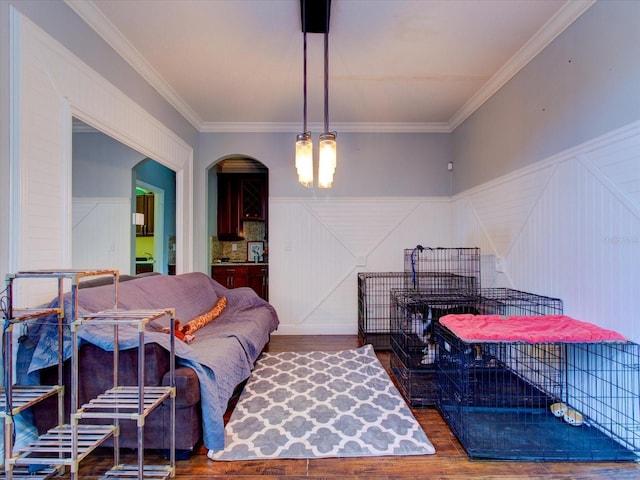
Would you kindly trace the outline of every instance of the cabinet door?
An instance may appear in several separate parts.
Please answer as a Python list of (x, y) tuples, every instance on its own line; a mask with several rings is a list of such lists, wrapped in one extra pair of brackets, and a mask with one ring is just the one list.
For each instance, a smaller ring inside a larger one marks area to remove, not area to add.
[(154, 232), (154, 194), (136, 195), (136, 212), (144, 214), (144, 225), (136, 225), (136, 236), (153, 236)]
[(249, 285), (262, 299), (268, 300), (268, 265), (255, 265), (253, 266), (249, 266)]
[(215, 281), (228, 288), (234, 288), (245, 287), (249, 285), (247, 266), (241, 265), (236, 266), (212, 266), (211, 276)]
[[(136, 195), (136, 213), (139, 213), (145, 215), (145, 223), (146, 221), (146, 217), (145, 212), (146, 208), (144, 195)], [(136, 236), (144, 236), (144, 229), (145, 225), (136, 225)]]
[(220, 240), (241, 240), (240, 229), (240, 205), (239, 180), (234, 174), (218, 174), (218, 202), (217, 235)]
[(211, 275), (214, 280), (219, 283), (223, 286), (229, 288), (228, 283), (228, 275), (224, 272), (217, 268), (212, 267), (212, 271)]
[(266, 216), (267, 195), (266, 192), (266, 175), (246, 176), (240, 180), (241, 201), (242, 209), (242, 218), (245, 220), (266, 221)]
[(231, 287), (229, 288), (234, 288), (245, 287), (249, 286), (249, 281), (247, 272), (245, 267), (244, 272), (239, 271), (231, 275)]
[(145, 194), (145, 218), (146, 236), (154, 236), (155, 202), (155, 196), (152, 194)]

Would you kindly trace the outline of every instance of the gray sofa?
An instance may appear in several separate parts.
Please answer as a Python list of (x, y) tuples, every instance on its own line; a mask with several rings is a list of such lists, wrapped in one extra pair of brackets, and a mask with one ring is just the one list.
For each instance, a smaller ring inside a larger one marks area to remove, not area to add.
[[(236, 388), (249, 376), (255, 362), (268, 343), (270, 335), (278, 327), (278, 317), (273, 307), (248, 288), (227, 289), (201, 272), (175, 276), (157, 275), (127, 278), (119, 283), (119, 308), (130, 309), (175, 308), (177, 318), (183, 323), (210, 310), (223, 295), (228, 304), (219, 317), (195, 333), (195, 339), (190, 345), (176, 339), (176, 387), (176, 447), (182, 459), (202, 440), (206, 448), (216, 450), (224, 447), (224, 427), (223, 416)], [(78, 398), (81, 405), (113, 385), (113, 327), (80, 327), (79, 372)], [(28, 377), (37, 376), (42, 384), (56, 384), (57, 363), (52, 346), (57, 343), (56, 323), (52, 320), (29, 328), (29, 337), (34, 347), (29, 351)], [(150, 385), (169, 384), (169, 336), (161, 331), (163, 324), (152, 325), (145, 333), (145, 384)], [(119, 384), (134, 386), (137, 382), (137, 352), (138, 338), (136, 329), (120, 328)], [(145, 449), (169, 449), (169, 408), (163, 406), (148, 416), (145, 425)], [(113, 285), (95, 285), (103, 280), (83, 286), (78, 293), (80, 310), (92, 312), (113, 308)], [(55, 424), (56, 401), (45, 401), (34, 407), (36, 426), (41, 433)], [(137, 448), (137, 430), (133, 422), (121, 422), (121, 447)], [(70, 363), (69, 358), (65, 362), (65, 383), (69, 393)], [(69, 332), (65, 332), (65, 357), (69, 357), (71, 353)], [(70, 403), (68, 393), (65, 398), (67, 417)], [(65, 303), (70, 301), (67, 293)]]

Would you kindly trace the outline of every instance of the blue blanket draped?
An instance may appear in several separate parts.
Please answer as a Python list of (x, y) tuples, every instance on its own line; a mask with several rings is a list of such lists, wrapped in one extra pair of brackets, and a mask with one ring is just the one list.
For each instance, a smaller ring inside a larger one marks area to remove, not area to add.
[[(156, 275), (123, 282), (119, 286), (119, 308), (131, 310), (144, 309), (175, 308), (177, 318), (185, 323), (195, 317), (210, 310), (221, 296), (227, 297), (227, 306), (219, 318), (197, 331), (195, 339), (190, 345), (176, 339), (175, 348), (178, 365), (191, 367), (197, 374), (200, 382), (203, 422), (203, 441), (208, 450), (224, 449), (224, 429), (223, 416), (236, 386), (249, 377), (255, 361), (278, 325), (278, 317), (273, 307), (248, 288), (227, 289), (202, 273), (190, 273), (177, 276)], [(32, 375), (41, 369), (58, 364), (57, 318), (48, 317), (29, 326), (29, 337), (35, 344), (26, 374)], [(113, 308), (113, 285), (78, 290), (79, 315)], [(82, 324), (78, 331), (79, 340), (89, 342), (111, 352), (114, 347), (113, 326)], [(166, 320), (153, 323), (144, 334), (144, 343), (157, 343), (169, 351), (170, 337), (159, 330), (168, 324)], [(118, 330), (119, 349), (136, 348), (139, 340), (137, 328), (133, 326), (123, 326)], [(64, 359), (70, 358), (72, 349), (70, 328), (64, 325)], [(71, 302), (70, 294), (65, 294), (65, 312), (70, 312)], [(57, 307), (57, 297), (48, 306)]]

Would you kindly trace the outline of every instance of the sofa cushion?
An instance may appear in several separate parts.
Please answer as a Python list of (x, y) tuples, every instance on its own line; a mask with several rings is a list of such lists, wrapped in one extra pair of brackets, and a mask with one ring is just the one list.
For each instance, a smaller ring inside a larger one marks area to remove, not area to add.
[[(194, 272), (177, 276), (157, 275), (147, 276), (124, 282), (119, 284), (118, 307), (124, 309), (152, 309), (175, 308), (175, 317), (179, 319), (192, 319), (212, 309), (216, 304), (219, 297), (210, 278), (203, 273)], [(79, 296), (79, 301), (82, 308), (88, 311), (100, 311), (113, 308), (113, 285), (105, 285), (84, 289)]]
[[(200, 400), (200, 390), (198, 377), (194, 370), (189, 367), (179, 367), (175, 369), (176, 391), (176, 404), (178, 407), (183, 406), (196, 405)], [(167, 371), (162, 380), (162, 385), (166, 386), (170, 385), (170, 373)]]

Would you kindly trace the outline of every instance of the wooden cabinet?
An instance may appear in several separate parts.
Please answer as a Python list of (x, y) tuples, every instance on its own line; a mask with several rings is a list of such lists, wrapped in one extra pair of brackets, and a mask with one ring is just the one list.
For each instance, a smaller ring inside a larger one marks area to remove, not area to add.
[(267, 192), (266, 194), (267, 184), (266, 175), (250, 175), (241, 177), (240, 184), (242, 218), (246, 220), (265, 221), (267, 214)]
[(262, 264), (251, 265), (223, 264), (211, 266), (211, 274), (212, 278), (222, 285), (228, 288), (250, 287), (263, 299), (268, 300), (268, 265)]
[(222, 241), (232, 241), (244, 239), (242, 222), (246, 220), (257, 221), (267, 221), (267, 174), (252, 174), (218, 173), (218, 179), (217, 238)]
[(260, 265), (253, 265), (248, 267), (249, 273), (249, 277), (248, 282), (250, 287), (263, 299), (268, 300), (268, 265), (258, 264)]
[(222, 266), (212, 266), (212, 270), (211, 274), (212, 278), (222, 285), (228, 288), (232, 288), (245, 287), (249, 285), (248, 276), (248, 266), (244, 265), (224, 265)]
[(241, 227), (240, 212), (240, 187), (238, 175), (233, 174), (218, 174), (218, 192), (217, 225), (217, 236), (219, 240), (226, 241), (243, 240)]
[(153, 194), (136, 195), (136, 213), (142, 213), (144, 216), (144, 225), (136, 225), (136, 236), (154, 236), (154, 213), (155, 203)]

